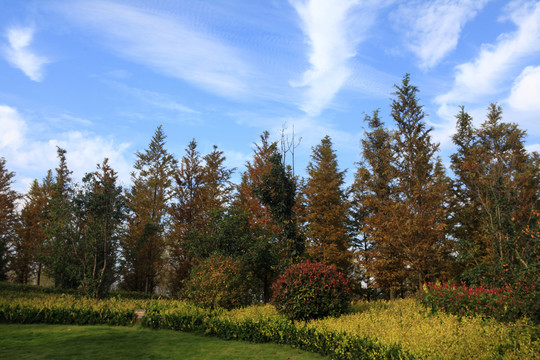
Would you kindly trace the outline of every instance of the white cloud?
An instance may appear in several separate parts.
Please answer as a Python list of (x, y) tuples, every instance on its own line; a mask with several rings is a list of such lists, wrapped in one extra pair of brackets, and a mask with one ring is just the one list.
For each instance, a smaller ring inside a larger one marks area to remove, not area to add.
[(420, 60), (420, 66), (424, 69), (428, 69), (437, 65), (445, 56), (456, 48), (461, 31), (466, 23), (475, 17), (478, 11), (482, 9), (489, 0), (437, 0), (433, 1), (424, 1), (406, 2), (393, 17), (400, 25), (400, 31), (404, 31), (408, 41), (406, 45)]
[(487, 44), (483, 45), (478, 56), (472, 61), (456, 66), (455, 81), (453, 88), (447, 93), (438, 97), (437, 102), (441, 104), (450, 103), (473, 102), (487, 95), (493, 95), (501, 92), (505, 88), (503, 82), (514, 69), (519, 62), (534, 54), (540, 53), (540, 2), (533, 3), (531, 2), (525, 3), (519, 2), (523, 5), (519, 7), (509, 7), (511, 11), (508, 18), (512, 20), (518, 28), (515, 32), (500, 35), (495, 45)]
[(374, 11), (381, 3), (367, 1), (362, 3), (357, 0), (337, 0), (333, 1), (319, 0), (290, 0), (291, 5), (295, 8), (301, 20), (302, 29), (307, 38), (310, 49), (309, 58), (310, 68), (304, 73), (301, 82), (291, 84), (295, 86), (307, 87), (304, 100), (300, 107), (309, 115), (316, 116), (328, 105), (350, 76), (352, 72), (348, 61), (356, 55), (356, 47), (372, 24), (375, 17)]
[(57, 134), (53, 139), (34, 139), (35, 134), (28, 131), (30, 127), (16, 109), (5, 105), (0, 105), (0, 128), (11, 130), (0, 135), (0, 153), (7, 159), (9, 169), (18, 173), (26, 174), (22, 178), (16, 177), (16, 190), (22, 192), (27, 191), (28, 179), (32, 177), (42, 178), (46, 175), (46, 171), (57, 167), (57, 146), (66, 149), (68, 166), (73, 172), (73, 181), (80, 182), (85, 173), (96, 170), (96, 164), (101, 163), (105, 157), (109, 158), (111, 166), (117, 171), (121, 182), (127, 185), (130, 181), (131, 164), (127, 157), (131, 154), (126, 154), (130, 144), (126, 143), (117, 144), (110, 138), (106, 138), (90, 133), (74, 131)]
[(33, 38), (34, 32), (34, 27), (13, 27), (7, 30), (6, 35), (10, 46), (5, 46), (3, 50), (6, 60), (13, 66), (21, 70), (32, 80), (38, 82), (43, 79), (43, 66), (50, 62), (50, 60), (43, 56), (34, 54), (29, 48)]
[(0, 105), (0, 127), (2, 130), (0, 133), (0, 149), (7, 149), (15, 151), (23, 144), (23, 139), (27, 128), (25, 123), (18, 113), (16, 109), (4, 105)]
[(540, 111), (540, 66), (535, 67), (531, 66), (527, 66), (522, 72), (515, 81), (508, 101), (509, 105), (516, 109), (526, 111)]
[(251, 67), (242, 60), (237, 51), (213, 36), (190, 27), (179, 19), (165, 14), (156, 13), (125, 5), (102, 1), (78, 1), (59, 6), (58, 10), (78, 24), (83, 24), (93, 29), (103, 36), (111, 49), (127, 59), (143, 64), (165, 75), (185, 80), (210, 92), (229, 97), (239, 97), (248, 93), (247, 85)]

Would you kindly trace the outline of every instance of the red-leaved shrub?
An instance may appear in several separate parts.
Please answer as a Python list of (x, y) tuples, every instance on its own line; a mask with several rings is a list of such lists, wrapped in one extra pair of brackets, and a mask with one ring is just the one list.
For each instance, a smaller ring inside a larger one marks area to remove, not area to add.
[(273, 297), (272, 302), (278, 311), (283, 314), (294, 320), (303, 320), (321, 318), (328, 316), (336, 316), (341, 314), (346, 311), (350, 303), (350, 290), (348, 281), (344, 274), (337, 271), (334, 267), (315, 262), (306, 261), (289, 267), (272, 285)]

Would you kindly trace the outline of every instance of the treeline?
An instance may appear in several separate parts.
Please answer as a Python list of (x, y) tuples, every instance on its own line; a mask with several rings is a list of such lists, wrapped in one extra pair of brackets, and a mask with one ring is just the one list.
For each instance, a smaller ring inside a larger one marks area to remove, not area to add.
[[(290, 265), (309, 259), (332, 265), (349, 276), (358, 295), (365, 298), (405, 296), (428, 282), (441, 279), (517, 289), (527, 296), (538, 296), (540, 253), (539, 231), (540, 159), (538, 153), (528, 153), (524, 146), (525, 132), (515, 124), (503, 122), (501, 107), (495, 104), (489, 106), (486, 120), (477, 129), (463, 107), (456, 116), (457, 130), (452, 139), (458, 149), (451, 157), (451, 178), (438, 155), (438, 144), (434, 143), (418, 98), (418, 90), (406, 75), (401, 84), (395, 86), (391, 108), (392, 131), (386, 127), (377, 110), (365, 117), (367, 129), (361, 141), (362, 161), (356, 165), (354, 183), (347, 189), (331, 139), (327, 136), (313, 148), (306, 179), (299, 179), (285, 163), (287, 149), (270, 140), (268, 131), (262, 134), (242, 175), (240, 184), (232, 184), (233, 169), (226, 168), (224, 154), (216, 147), (206, 155), (199, 154), (195, 140), (191, 141), (180, 161), (166, 149), (166, 137), (161, 127), (157, 129), (147, 149), (137, 153), (129, 188), (123, 189), (117, 184), (117, 175), (106, 159), (76, 186), (66, 161), (66, 150), (58, 148), (58, 166), (41, 181), (35, 180), (26, 195), (22, 196), (11, 189), (15, 174), (7, 169), (5, 159), (0, 160), (0, 278), (25, 283), (35, 281), (39, 284), (44, 273), (54, 281), (55, 286), (67, 289), (79, 288), (91, 296), (102, 297), (116, 282), (122, 289), (147, 293), (166, 292), (174, 296), (182, 295), (192, 268), (212, 256), (233, 259), (242, 271), (251, 298), (255, 301), (269, 301), (272, 282)], [(23, 199), (21, 209), (17, 212), (16, 201)]]

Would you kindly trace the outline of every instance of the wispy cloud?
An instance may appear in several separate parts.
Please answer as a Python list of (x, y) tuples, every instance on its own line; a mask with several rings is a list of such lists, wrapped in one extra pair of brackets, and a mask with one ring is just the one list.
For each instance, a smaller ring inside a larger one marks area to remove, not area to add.
[(199, 114), (200, 112), (184, 105), (175, 100), (172, 96), (158, 92), (131, 87), (117, 81), (106, 80), (106, 82), (119, 90), (132, 96), (136, 99), (160, 109), (168, 110), (179, 113)]
[(9, 45), (4, 47), (3, 51), (5, 59), (13, 66), (21, 70), (33, 81), (40, 82), (43, 78), (43, 66), (51, 62), (48, 58), (36, 54), (31, 51), (30, 46), (32, 42), (34, 33), (34, 27), (12, 27), (6, 30), (6, 35)]
[[(496, 44), (484, 44), (475, 60), (456, 66), (454, 86), (448, 93), (437, 97), (437, 102), (441, 104), (468, 102), (474, 102), (488, 95), (493, 95), (505, 90), (503, 81), (511, 76), (516, 67), (527, 57), (540, 52), (540, 2), (533, 2), (513, 1), (509, 7), (509, 19), (517, 26), (517, 30), (512, 33), (501, 34), (498, 38)], [(520, 6), (516, 6), (519, 2)]]
[(103, 1), (79, 1), (58, 5), (58, 10), (75, 22), (89, 27), (98, 32), (114, 52), (130, 60), (147, 66), (160, 73), (187, 81), (210, 92), (229, 97), (239, 97), (248, 93), (248, 79), (251, 74), (249, 64), (242, 60), (237, 50), (210, 34), (191, 28), (179, 18), (153, 11), (149, 11), (126, 5)]
[(329, 104), (348, 79), (352, 72), (350, 67), (349, 60), (356, 55), (356, 46), (364, 38), (366, 30), (370, 27), (374, 20), (374, 11), (377, 6), (369, 1), (362, 2), (355, 0), (336, 0), (332, 1), (320, 0), (290, 0), (291, 5), (295, 8), (301, 20), (301, 28), (308, 40), (309, 48), (309, 60), (310, 68), (304, 72), (301, 81), (292, 83), (293, 86), (306, 87), (305, 96), (300, 108), (310, 116), (316, 116)]
[(399, 24), (399, 29), (404, 32), (407, 39), (406, 47), (420, 59), (420, 67), (426, 70), (435, 66), (447, 55), (457, 47), (461, 31), (466, 23), (475, 17), (478, 11), (482, 9), (489, 0), (436, 0), (434, 1), (420, 1), (408, 2), (400, 8), (392, 18)]

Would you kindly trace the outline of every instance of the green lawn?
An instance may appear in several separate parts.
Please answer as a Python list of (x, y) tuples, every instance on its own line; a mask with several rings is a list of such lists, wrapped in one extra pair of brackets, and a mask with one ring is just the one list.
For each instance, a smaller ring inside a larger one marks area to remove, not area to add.
[(282, 345), (270, 344), (254, 344), (237, 341), (225, 341), (214, 338), (167, 330), (149, 330), (139, 326), (129, 327), (50, 325), (30, 325), (0, 324), (0, 359), (128, 359), (132, 360), (139, 359), (217, 359), (221, 360), (232, 359), (293, 359), (297, 360), (308, 359), (325, 359), (324, 357)]

